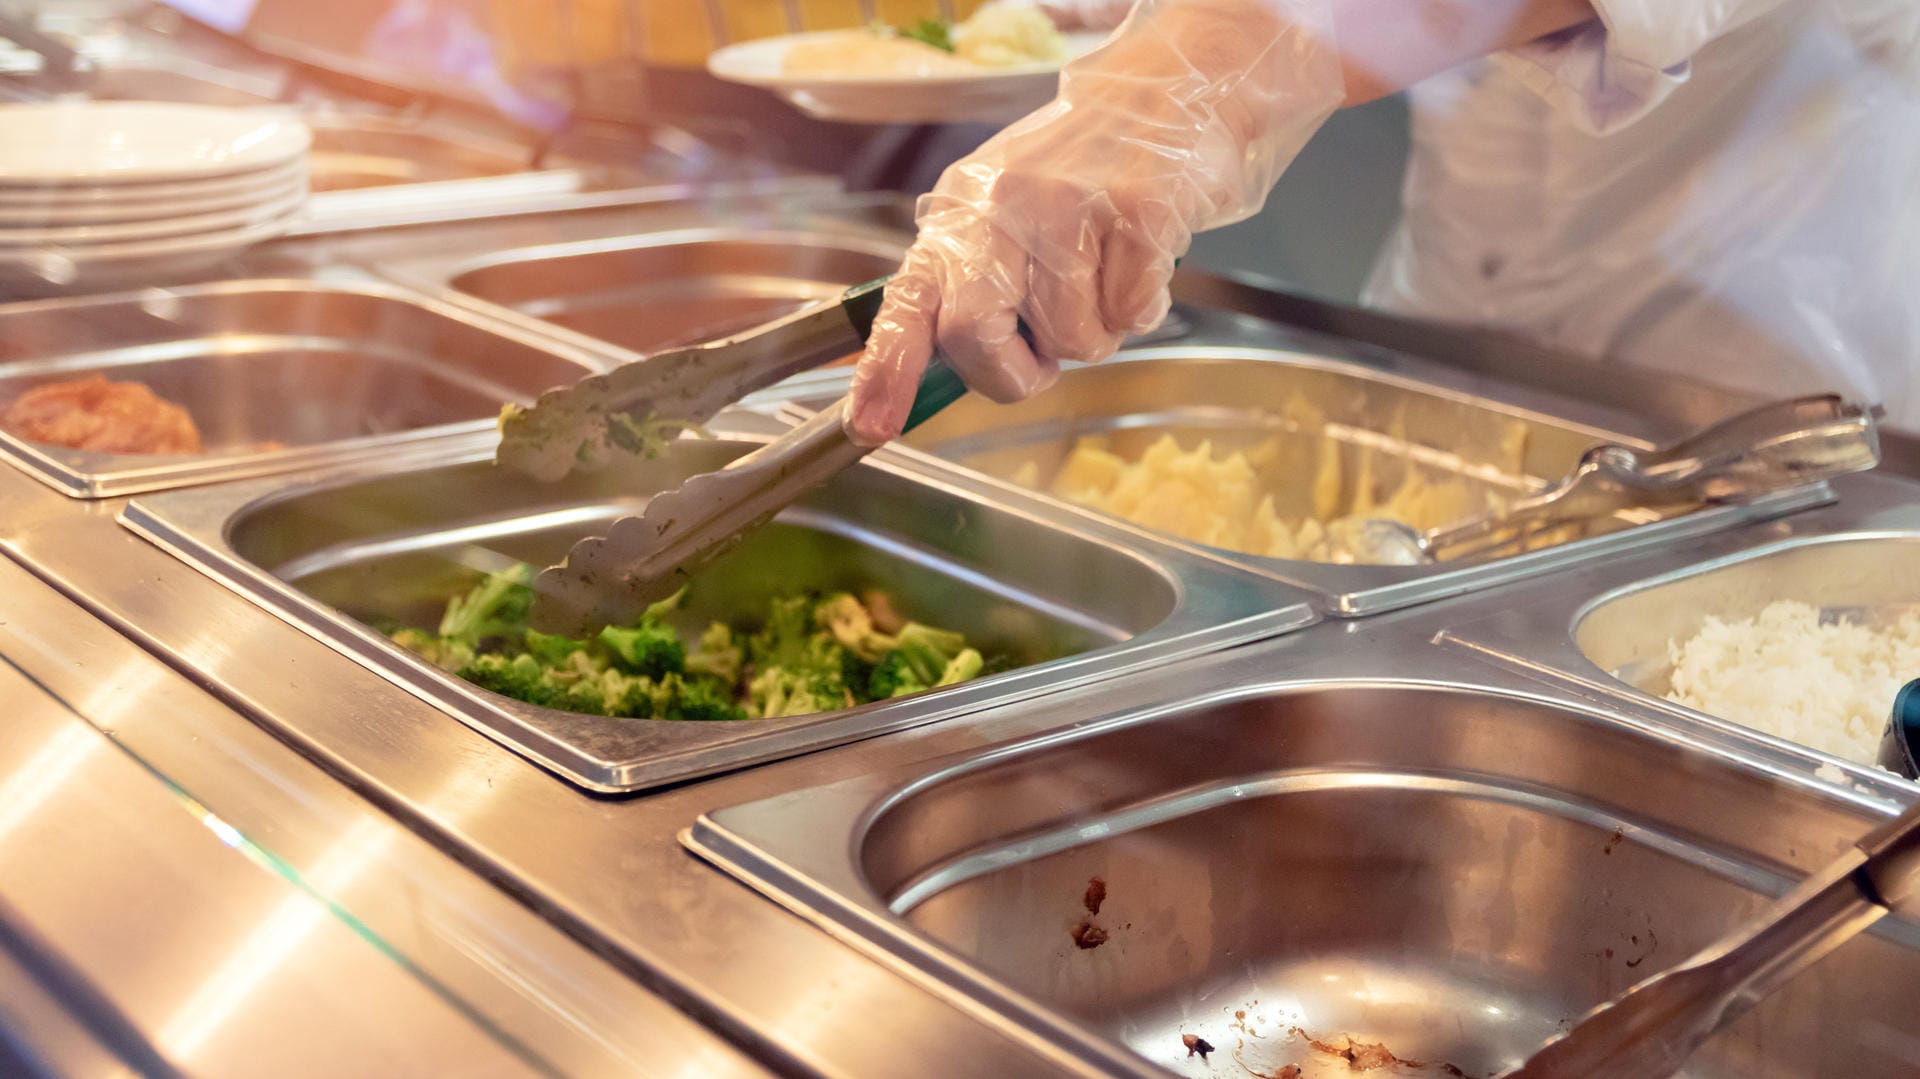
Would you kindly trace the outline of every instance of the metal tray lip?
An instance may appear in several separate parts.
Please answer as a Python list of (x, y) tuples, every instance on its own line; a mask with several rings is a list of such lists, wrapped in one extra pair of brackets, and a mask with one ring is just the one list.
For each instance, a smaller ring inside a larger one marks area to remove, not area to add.
[(446, 288), (494, 304), (500, 303), (463, 289), (455, 282), (471, 273), (540, 260), (669, 247), (728, 240), (752, 239), (818, 247), (829, 246), (825, 241), (848, 245), (843, 249), (895, 259), (903, 255), (907, 245), (886, 231), (852, 222), (836, 222), (821, 217), (809, 221), (807, 227), (785, 226), (765, 227), (707, 222), (645, 232), (631, 232), (611, 236), (514, 247), (464, 260), (441, 270)]
[[(102, 453), (45, 447), (0, 429), (0, 458), (69, 498), (95, 500), (304, 470), (332, 464), (344, 464), (448, 441), (458, 441), (495, 427), (493, 418), (476, 419), (261, 452), (195, 455), (182, 457)], [(483, 311), (470, 311), (397, 283), (374, 278), (337, 278), (262, 277), (233, 279), (158, 289), (138, 289), (90, 295), (23, 301), (0, 305), (0, 320), (14, 314), (71, 313), (77, 317), (91, 310), (232, 295), (301, 293), (361, 297), (385, 303), (398, 303), (550, 355), (580, 370), (581, 378), (607, 370), (609, 359)]]
[[(1061, 364), (1062, 373), (1142, 363), (1174, 364), (1192, 360), (1273, 363), (1336, 373), (1460, 404), (1479, 407), (1521, 419), (1555, 426), (1600, 440), (1610, 440), (1641, 449), (1653, 448), (1647, 440), (1531, 407), (1478, 398), (1468, 391), (1373, 366), (1357, 355), (1345, 356), (1308, 352), (1295, 344), (1260, 345), (1195, 343), (1157, 343), (1126, 347), (1107, 359), (1093, 363), (1070, 361)], [(800, 394), (842, 395), (850, 389), (852, 369), (821, 368), (755, 394), (743, 401), (772, 407), (784, 403), (800, 405)]]
[[(441, 452), (393, 465), (301, 478), (272, 477), (227, 486), (229, 496), (203, 512), (219, 519), (181, 524), (169, 505), (182, 496), (206, 498), (208, 491), (179, 492), (155, 506), (135, 498), (117, 515), (121, 525), (339, 653), (459, 721), (490, 735), (563, 779), (596, 793), (630, 793), (1026, 700), (1303, 628), (1317, 618), (1305, 599), (1268, 590), (1271, 607), (1221, 620), (1193, 608), (1194, 589), (1214, 583), (1203, 571), (1155, 560), (1152, 553), (1122, 547), (1118, 550), (1167, 581), (1174, 594), (1174, 609), (1158, 624), (1126, 640), (934, 693), (813, 716), (725, 725), (722, 736), (711, 743), (669, 747), (627, 760), (602, 761), (571, 749), (537, 724), (543, 715), (574, 717), (484, 693), (412, 657), (366, 628), (301, 593), (233, 551), (229, 529), (234, 519), (291, 497), (408, 470), (479, 462), (490, 457), (491, 444), (474, 441), (461, 453)], [(907, 471), (876, 462), (865, 466), (890, 471), (913, 484), (1031, 517), (1040, 524), (1086, 542), (1106, 542), (1061, 521), (996, 504), (976, 493), (933, 485)], [(764, 442), (768, 436), (742, 432), (733, 437)]]
[[(1310, 593), (1320, 611), (1334, 618), (1360, 618), (1384, 614), (1530, 578), (1561, 568), (1582, 567), (1660, 544), (1728, 530), (1832, 502), (1838, 497), (1826, 482), (1772, 493), (1742, 504), (1709, 506), (1681, 516), (1574, 541), (1488, 563), (1475, 563), (1429, 573), (1421, 567), (1347, 566), (1270, 558), (1205, 546), (1018, 485), (897, 442), (876, 451), (927, 475), (940, 475), (992, 491), (998, 500), (1036, 499), (1056, 512), (1071, 514), (1127, 534), (1133, 543), (1151, 543)], [(1285, 363), (1350, 374), (1465, 403), (1474, 403), (1470, 395), (1343, 360), (1279, 349), (1260, 349), (1241, 346), (1156, 346), (1114, 356), (1101, 364), (1222, 359)], [(748, 402), (793, 425), (812, 412), (786, 393), (842, 385), (852, 376), (827, 377), (816, 372), (803, 375), (753, 396)], [(1585, 432), (1598, 429), (1531, 410), (1491, 403), (1496, 410)], [(1645, 441), (1618, 435), (1621, 443), (1646, 447)], [(1069, 370), (1098, 365), (1067, 365)]]
[[(1062, 1011), (1022, 991), (907, 923), (870, 887), (859, 867), (858, 853), (875, 822), (907, 798), (934, 785), (1040, 749), (1195, 710), (1257, 698), (1346, 689), (1405, 689), (1534, 703), (1566, 713), (1579, 722), (1624, 727), (1636, 737), (1650, 737), (1695, 750), (1679, 731), (1648, 729), (1598, 703), (1576, 700), (1528, 687), (1420, 676), (1382, 676), (1335, 673), (1320, 676), (1263, 678), (1240, 681), (1194, 698), (1126, 706), (1075, 726), (1020, 736), (1000, 743), (960, 750), (881, 772), (808, 787), (704, 812), (677, 836), (685, 849), (826, 933), (968, 1009), (1008, 1035), (1041, 1046), (1069, 1046), (1082, 1055), (1075, 1065), (1097, 1064), (1105, 1074), (1162, 1077), (1172, 1074)], [(804, 866), (763, 845), (756, 836), (728, 825), (729, 816), (766, 810), (775, 804), (819, 810), (807, 800), (831, 802), (820, 826), (830, 832), (846, 828), (848, 841)], [(1716, 765), (1754, 771), (1752, 762), (1715, 757)], [(1864, 807), (1883, 815), (1886, 807), (1868, 804)], [(859, 807), (850, 817), (844, 807)]]
[(1610, 708), (1641, 712), (1646, 723), (1685, 733), (1690, 743), (1717, 757), (1741, 761), (1797, 786), (1809, 786), (1857, 805), (1883, 811), (1920, 801), (1920, 783), (1670, 701), (1645, 691), (1594, 663), (1577, 644), (1578, 625), (1605, 603), (1775, 554), (1824, 546), (1890, 540), (1920, 543), (1920, 520), (1909, 527), (1837, 527), (1831, 531), (1775, 539), (1719, 553), (1613, 586), (1576, 602), (1568, 601), (1549, 615), (1528, 617), (1527, 621), (1550, 635), (1544, 643), (1521, 644), (1505, 632), (1476, 630), (1477, 622), (1446, 626), (1433, 636), (1436, 644), (1473, 655), (1482, 662), (1546, 684), (1604, 700)]
[[(784, 238), (844, 240), (873, 248), (872, 253), (896, 259), (904, 256), (910, 236), (863, 223), (832, 218), (832, 206), (799, 206), (799, 221), (784, 224), (719, 222), (711, 219), (677, 223), (647, 231), (615, 231), (607, 235), (539, 244), (524, 244), (485, 254), (448, 260), (388, 258), (378, 261), (373, 269), (380, 277), (429, 294), (455, 307), (476, 311), (495, 321), (516, 326), (525, 334), (540, 336), (596, 358), (604, 370), (642, 360), (648, 355), (538, 316), (526, 314), (501, 301), (483, 297), (458, 287), (454, 282), (471, 273), (546, 257), (564, 257), (728, 238)], [(759, 181), (741, 181), (748, 195), (780, 195), (786, 188), (765, 186)], [(692, 189), (684, 198), (711, 198), (727, 184)], [(769, 391), (763, 391), (742, 401), (745, 405)], [(818, 372), (807, 372), (796, 379), (817, 377)]]

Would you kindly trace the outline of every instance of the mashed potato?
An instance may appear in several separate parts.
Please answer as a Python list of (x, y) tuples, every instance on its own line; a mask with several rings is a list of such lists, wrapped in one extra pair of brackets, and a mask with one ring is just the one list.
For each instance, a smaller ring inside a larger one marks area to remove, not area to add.
[(1673, 665), (1669, 700), (1860, 764), (1873, 765), (1894, 697), (1907, 680), (1920, 674), (1920, 615), (1908, 613), (1885, 625), (1822, 624), (1818, 609), (1805, 603), (1782, 601), (1769, 604), (1752, 618), (1732, 620), (1707, 617), (1694, 637), (1668, 644)]
[(953, 53), (899, 33), (887, 27), (851, 30), (797, 43), (786, 51), (782, 63), (784, 74), (801, 76), (920, 76), (962, 73), (981, 74), (981, 69), (1063, 61), (1066, 57), (1066, 42), (1045, 14), (1036, 8), (988, 6), (952, 28)]
[[(1345, 518), (1393, 518), (1420, 530), (1451, 523), (1487, 509), (1493, 500), (1456, 480), (1432, 481), (1419, 466), (1407, 465), (1403, 481), (1381, 497), (1376, 450), (1361, 449), (1349, 499), (1340, 446), (1323, 434), (1316, 449), (1310, 493), (1312, 514), (1294, 522), (1280, 518), (1269, 477), (1290, 474), (1294, 461), (1283, 462), (1280, 439), (1271, 439), (1250, 450), (1216, 455), (1209, 441), (1184, 450), (1171, 435), (1162, 436), (1134, 462), (1112, 452), (1101, 438), (1080, 439), (1046, 488), (1055, 495), (1194, 542), (1260, 556), (1328, 562), (1353, 563), (1353, 553), (1329, 541), (1328, 523)], [(1285, 410), (1296, 427), (1311, 431), (1321, 425), (1311, 407), (1300, 401)], [(1030, 463), (1012, 477), (1017, 483), (1040, 488), (1038, 467)]]
[(1066, 42), (1047, 16), (1036, 7), (986, 6), (954, 28), (952, 35), (957, 56), (986, 67), (1003, 67), (1045, 62), (1058, 62), (1066, 60)]

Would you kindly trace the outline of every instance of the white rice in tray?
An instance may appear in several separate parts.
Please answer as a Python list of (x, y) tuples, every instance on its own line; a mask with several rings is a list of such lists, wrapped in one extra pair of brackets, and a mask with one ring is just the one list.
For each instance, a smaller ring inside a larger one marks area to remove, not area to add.
[(1672, 666), (1670, 700), (1861, 764), (1873, 765), (1893, 700), (1902, 684), (1920, 675), (1920, 615), (1910, 613), (1881, 625), (1844, 624), (1822, 625), (1816, 606), (1783, 600), (1770, 604), (1753, 618), (1727, 621), (1708, 616), (1697, 635), (1669, 645)]

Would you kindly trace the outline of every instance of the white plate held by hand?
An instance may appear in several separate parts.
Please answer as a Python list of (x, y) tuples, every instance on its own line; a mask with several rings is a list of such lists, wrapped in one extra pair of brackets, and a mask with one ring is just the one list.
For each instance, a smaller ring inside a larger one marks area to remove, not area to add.
[[(826, 120), (856, 123), (915, 123), (1010, 122), (1045, 104), (1055, 95), (1061, 64), (1052, 61), (1008, 67), (977, 67), (962, 71), (942, 70), (913, 75), (789, 75), (784, 71), (787, 51), (796, 45), (829, 40), (860, 31), (835, 30), (760, 39), (722, 48), (709, 56), (708, 71), (719, 79), (769, 89), (808, 114)], [(1065, 34), (1069, 58), (1085, 54), (1105, 39), (1101, 33)]]

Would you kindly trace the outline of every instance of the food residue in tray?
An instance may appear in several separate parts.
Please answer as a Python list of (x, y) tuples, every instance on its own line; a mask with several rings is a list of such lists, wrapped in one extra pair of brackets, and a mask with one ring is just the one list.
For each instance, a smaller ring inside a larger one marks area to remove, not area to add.
[[(0, 427), (18, 437), (38, 444), (99, 453), (163, 456), (184, 456), (205, 453), (202, 437), (190, 413), (183, 407), (160, 397), (142, 382), (113, 382), (96, 373), (85, 378), (43, 384), (28, 390), (12, 401), (0, 416)], [(286, 448), (279, 442), (257, 442), (240, 448), (250, 452), (270, 452)]]
[(1098, 915), (1107, 895), (1107, 885), (1103, 878), (1095, 877), (1090, 879), (1083, 896), (1083, 904), (1090, 915)]
[[(1284, 520), (1276, 508), (1276, 485), (1300, 479), (1291, 455), (1284, 464), (1281, 440), (1273, 437), (1252, 448), (1217, 454), (1208, 440), (1186, 449), (1172, 434), (1162, 436), (1133, 461), (1115, 451), (1098, 435), (1080, 439), (1044, 488), (1055, 496), (1202, 544), (1265, 557), (1352, 564), (1357, 556), (1338, 541), (1333, 522), (1375, 518), (1394, 519), (1419, 530), (1457, 522), (1498, 505), (1492, 493), (1456, 479), (1433, 479), (1426, 467), (1369, 444), (1347, 452), (1358, 455), (1349, 475), (1341, 444), (1327, 434), (1323, 416), (1303, 399), (1294, 399), (1283, 411), (1292, 430), (1318, 434), (1311, 474), (1311, 512), (1297, 520)], [(1519, 475), (1527, 430), (1515, 423), (1504, 438), (1496, 468), (1506, 475)], [(1037, 489), (1043, 486), (1037, 465), (1029, 463), (1013, 475), (1014, 482)], [(1400, 465), (1401, 481), (1389, 488), (1380, 474), (1389, 458)]]
[[(1303, 1075), (1362, 1072), (1382, 1072), (1398, 1075), (1429, 1072), (1455, 1079), (1470, 1079), (1467, 1073), (1449, 1062), (1431, 1062), (1397, 1056), (1384, 1042), (1369, 1041), (1347, 1034), (1319, 1038), (1298, 1024), (1287, 1024), (1285, 1040), (1269, 1043), (1249, 1024), (1246, 1011), (1236, 1011), (1230, 1027), (1238, 1036), (1230, 1056), (1239, 1070), (1258, 1079), (1301, 1079)], [(1294, 1060), (1281, 1063), (1290, 1055)], [(1278, 1054), (1282, 1061), (1271, 1059)]]
[(1203, 1038), (1193, 1034), (1182, 1034), (1182, 1042), (1190, 1058), (1197, 1054), (1204, 1060), (1215, 1050), (1213, 1045)]
[(1920, 669), (1920, 614), (1905, 613), (1882, 624), (1869, 625), (1842, 619), (1826, 622), (1818, 609), (1804, 602), (1772, 602), (1751, 618), (1725, 620), (1708, 616), (1693, 637), (1669, 642), (1671, 669), (1669, 699), (1686, 706), (1865, 765), (1874, 765), (1888, 710), (1902, 685)]
[(202, 453), (201, 436), (187, 410), (158, 396), (146, 385), (135, 382), (112, 382), (97, 374), (85, 378), (39, 385), (18, 396), (0, 416), (0, 425), (20, 438), (47, 445), (105, 453), (164, 455), (186, 455)]
[(714, 621), (690, 644), (670, 622), (686, 592), (654, 605), (633, 625), (608, 627), (589, 639), (542, 634), (527, 625), (533, 598), (531, 566), (516, 565), (451, 598), (436, 629), (400, 628), (389, 634), (394, 641), (437, 666), (487, 690), (539, 706), (600, 716), (673, 720), (733, 720), (795, 716), (831, 711), (969, 681), (984, 672), (985, 659), (961, 634), (913, 622), (898, 623), (890, 605), (878, 597), (793, 595), (770, 600), (765, 619), (756, 627)]
[(1067, 42), (1044, 13), (1032, 7), (986, 6), (958, 25), (932, 18), (900, 30), (883, 25), (822, 35), (790, 45), (781, 61), (786, 75), (823, 77), (922, 76), (945, 74), (980, 74), (992, 69), (1065, 60)]
[(1088, 950), (1099, 947), (1110, 939), (1107, 931), (1090, 920), (1082, 920), (1074, 925), (1069, 932), (1077, 948)]

